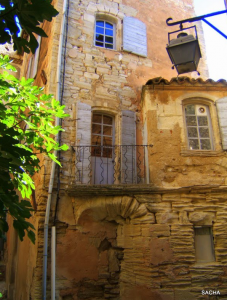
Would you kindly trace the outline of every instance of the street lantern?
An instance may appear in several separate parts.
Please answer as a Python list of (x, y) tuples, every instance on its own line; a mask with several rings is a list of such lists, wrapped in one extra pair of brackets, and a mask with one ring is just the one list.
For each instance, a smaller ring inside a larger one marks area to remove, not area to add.
[(173, 65), (176, 69), (179, 75), (180, 74), (196, 71), (199, 63), (200, 58), (202, 57), (197, 36), (196, 27), (192, 26), (195, 27), (196, 37), (195, 37), (191, 34), (188, 35), (187, 33), (180, 30), (178, 30), (181, 31), (177, 36), (177, 38), (170, 40), (170, 34), (174, 33), (178, 31), (173, 32), (168, 35), (169, 39), (169, 43), (166, 48)]
[[(207, 20), (207, 18), (227, 13), (227, 9), (225, 10), (216, 12), (208, 14), (187, 19), (174, 22), (172, 22), (172, 18), (168, 18), (166, 21), (167, 26), (171, 26), (180, 25), (180, 30), (175, 31), (168, 34), (168, 44), (166, 48), (170, 58), (173, 64), (173, 69), (175, 67), (178, 73), (181, 74), (190, 72), (197, 71), (198, 64), (201, 57), (201, 53), (197, 36), (196, 26), (192, 26), (187, 28), (183, 28), (183, 23), (190, 23), (202, 20), (203, 21), (227, 40), (227, 36), (220, 30)], [(182, 30), (193, 28), (194, 27), (195, 31), (195, 38), (193, 35), (189, 35)], [(177, 38), (170, 40), (170, 34), (176, 33), (180, 32), (177, 37)]]

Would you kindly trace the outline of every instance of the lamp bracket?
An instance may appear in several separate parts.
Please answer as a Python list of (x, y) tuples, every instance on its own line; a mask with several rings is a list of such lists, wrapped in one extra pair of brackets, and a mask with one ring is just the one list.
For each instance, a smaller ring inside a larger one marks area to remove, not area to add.
[(195, 31), (195, 35), (196, 39), (198, 39), (197, 30), (196, 29), (196, 25), (195, 25), (188, 27), (183, 28), (183, 26), (181, 23), (182, 26), (180, 26), (180, 29), (175, 31), (171, 32), (168, 33), (168, 42), (170, 42), (170, 36), (171, 34), (179, 32), (185, 30), (193, 28)]

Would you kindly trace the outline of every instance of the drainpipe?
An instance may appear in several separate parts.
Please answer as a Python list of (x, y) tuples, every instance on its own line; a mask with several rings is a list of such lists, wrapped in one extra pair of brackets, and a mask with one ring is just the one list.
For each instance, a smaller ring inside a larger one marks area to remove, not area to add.
[[(42, 299), (46, 300), (47, 278), (47, 267), (48, 245), (48, 234), (49, 220), (50, 210), (52, 195), (54, 180), (55, 171), (56, 163), (52, 160), (52, 165), (49, 184), (48, 192), (48, 196), (46, 210), (44, 228), (44, 235), (43, 258), (43, 266)], [(65, 16), (66, 12), (67, 0), (64, 0), (61, 24), (58, 53), (57, 71), (56, 82), (56, 98), (59, 102), (60, 96), (60, 83), (61, 67), (62, 51), (63, 39), (65, 23)], [(55, 256), (56, 240), (55, 225), (52, 228), (52, 255), (51, 278), (51, 300), (55, 300)], [(57, 126), (59, 125), (60, 121), (58, 117), (56, 117), (55, 124)], [(56, 142), (59, 143), (59, 133), (56, 137)], [(54, 151), (54, 155), (57, 156), (57, 151)]]

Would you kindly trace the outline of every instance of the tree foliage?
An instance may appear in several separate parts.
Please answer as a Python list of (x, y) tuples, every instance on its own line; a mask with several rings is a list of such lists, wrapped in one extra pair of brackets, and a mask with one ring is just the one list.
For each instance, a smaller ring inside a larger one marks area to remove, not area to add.
[[(18, 50), (19, 53), (23, 50), (28, 53), (32, 51), (33, 54), (38, 46), (38, 43), (33, 33), (43, 37), (48, 37), (44, 31), (39, 25), (45, 20), (52, 21), (52, 18), (56, 16), (58, 12), (51, 4), (52, 0), (1, 0), (0, 3), (2, 9), (0, 11), (0, 44), (10, 43), (12, 38), (14, 46), (14, 50)], [(25, 30), (29, 37), (30, 38), (26, 39), (19, 35), (21, 28)]]
[(67, 150), (68, 146), (64, 145), (60, 147), (52, 136), (63, 130), (60, 126), (53, 126), (55, 117), (63, 118), (67, 116), (64, 112), (64, 107), (50, 95), (42, 94), (42, 88), (33, 85), (33, 79), (24, 79), (19, 80), (5, 70), (16, 71), (14, 67), (10, 65), (8, 56), (4, 57), (0, 55), (0, 235), (8, 230), (8, 225), (6, 219), (7, 212), (14, 218), (13, 225), (22, 241), (26, 231), (30, 239), (35, 242), (34, 226), (27, 221), (33, 211), (30, 201), (23, 199), (19, 200), (19, 194), (24, 198), (29, 198), (34, 188), (34, 183), (31, 177), (40, 169), (39, 160), (36, 153), (43, 153), (48, 156), (57, 163), (60, 164), (53, 153), (54, 150)]

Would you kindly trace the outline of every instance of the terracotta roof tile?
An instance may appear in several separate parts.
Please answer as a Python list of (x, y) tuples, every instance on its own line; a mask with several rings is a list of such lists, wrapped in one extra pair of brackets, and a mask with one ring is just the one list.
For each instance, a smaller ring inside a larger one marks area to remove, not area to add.
[(189, 85), (187, 84), (194, 85), (217, 85), (222, 85), (227, 86), (227, 81), (223, 79), (221, 79), (217, 81), (215, 81), (211, 79), (204, 80), (201, 78), (196, 79), (187, 77), (188, 76), (183, 76), (179, 77), (173, 77), (170, 81), (166, 79), (161, 77), (157, 77), (149, 80), (147, 81), (146, 85)]

